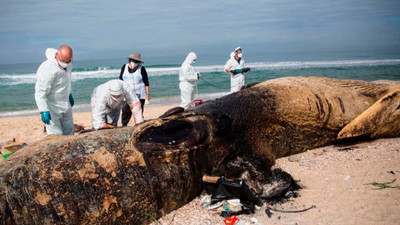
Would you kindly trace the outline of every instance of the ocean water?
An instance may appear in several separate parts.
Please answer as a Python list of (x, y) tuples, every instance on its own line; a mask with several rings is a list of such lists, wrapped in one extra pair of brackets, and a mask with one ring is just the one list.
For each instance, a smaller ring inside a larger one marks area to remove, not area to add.
[[(302, 60), (271, 60), (254, 57), (247, 59), (245, 56), (246, 66), (251, 68), (250, 72), (246, 74), (246, 84), (287, 76), (320, 76), (345, 79), (355, 79), (368, 81), (384, 79), (393, 80), (400, 80), (400, 59), (342, 59), (314, 60), (310, 59)], [(36, 71), (40, 63), (29, 63), (27, 64), (18, 64), (0, 65), (0, 117), (25, 115), (38, 113), (34, 97), (34, 88), (36, 80)], [(121, 67), (127, 60), (123, 58), (119, 59), (74, 61), (74, 68), (72, 74), (72, 88), (75, 101), (74, 111), (89, 111), (90, 95), (96, 86), (111, 79), (118, 79)], [(151, 100), (147, 107), (169, 104), (179, 104), (180, 98), (178, 75), (180, 66), (186, 56), (166, 57), (143, 59), (149, 76)], [(204, 60), (198, 55), (198, 62), (195, 66), (196, 70), (200, 72), (202, 76), (197, 85), (198, 94), (197, 98), (207, 100), (216, 98), (228, 94), (230, 89), (230, 80), (229, 75), (222, 71), (227, 58), (223, 56), (206, 56)]]

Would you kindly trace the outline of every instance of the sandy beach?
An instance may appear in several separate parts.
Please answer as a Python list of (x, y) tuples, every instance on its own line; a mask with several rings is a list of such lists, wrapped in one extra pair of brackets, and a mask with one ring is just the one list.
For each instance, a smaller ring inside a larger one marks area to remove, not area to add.
[[(293, 225), (310, 224), (350, 225), (354, 224), (389, 225), (399, 224), (400, 220), (400, 163), (400, 138), (391, 138), (352, 144), (344, 146), (328, 146), (315, 149), (299, 154), (279, 159), (274, 167), (283, 169), (294, 177), (303, 188), (298, 191), (299, 196), (281, 204), (268, 205), (276, 210), (293, 211), (305, 209), (316, 206), (308, 211), (297, 213), (285, 213), (273, 211), (270, 219), (265, 212), (266, 204), (254, 214), (238, 216), (242, 224), (278, 224)], [(165, 225), (170, 224), (182, 225), (187, 224), (225, 224), (217, 211), (203, 209), (200, 205), (200, 197), (164, 217), (151, 225), (161, 224)], [(377, 186), (372, 185), (373, 182), (382, 183), (388, 183), (396, 179), (390, 186), (394, 188), (385, 188), (381, 189)]]
[[(400, 190), (397, 185), (400, 185), (400, 138), (389, 138), (338, 146), (328, 146), (315, 149), (299, 154), (277, 160), (276, 168), (281, 168), (293, 176), (303, 188), (298, 191), (299, 197), (290, 199), (290, 201), (280, 204), (269, 206), (276, 209), (289, 211), (305, 209), (314, 205), (316, 207), (307, 211), (298, 213), (285, 213), (273, 211), (270, 218), (265, 214), (266, 205), (257, 210), (255, 214), (238, 216), (242, 224), (386, 224), (400, 224)], [(18, 141), (30, 144), (44, 138), (43, 125), (39, 115), (35, 116), (13, 117), (0, 118), (0, 143), (14, 138)], [(152, 224), (225, 224), (217, 211), (203, 209), (200, 205), (200, 197), (183, 207), (166, 215)], [(155, 107), (145, 107), (145, 119), (156, 118), (175, 105)], [(75, 123), (83, 126), (87, 129), (91, 128), (91, 117), (90, 112), (80, 112), (73, 115)], [(374, 182), (385, 183), (394, 181), (385, 188), (381, 189), (371, 184)]]
[[(47, 135), (44, 131), (44, 125), (41, 120), (40, 115), (34, 115), (30, 116), (6, 117), (0, 117), (0, 143), (11, 140), (15, 138), (17, 142), (23, 142), (29, 144), (37, 141), (45, 137)], [(171, 108), (178, 106), (179, 105), (165, 105), (163, 106), (145, 106), (144, 115), (144, 119), (146, 120), (159, 117), (161, 115), (166, 111)], [(73, 112), (74, 123), (82, 126), (86, 129), (92, 128), (91, 121), (91, 112)], [(121, 118), (118, 123), (119, 127), (121, 124)], [(133, 126), (132, 122), (127, 126)]]

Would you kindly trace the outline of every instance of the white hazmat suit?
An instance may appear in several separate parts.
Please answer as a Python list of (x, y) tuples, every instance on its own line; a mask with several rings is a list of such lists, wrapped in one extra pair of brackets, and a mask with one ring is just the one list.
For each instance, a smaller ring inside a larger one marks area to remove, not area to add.
[[(92, 120), (92, 125), (95, 130), (97, 130), (105, 123), (117, 126), (118, 121), (122, 104), (125, 98), (127, 104), (132, 108), (132, 113), (135, 119), (135, 123), (143, 122), (143, 118), (140, 104), (139, 100), (135, 94), (131, 94), (132, 92), (129, 86), (122, 81), (115, 79), (116, 80), (111, 80), (96, 87), (93, 91), (91, 98)], [(118, 98), (115, 98), (111, 95), (122, 95)]]
[(195, 106), (194, 102), (195, 94), (196, 83), (199, 78), (199, 74), (195, 72), (195, 71), (192, 65), (193, 60), (194, 62), (197, 58), (196, 54), (192, 52), (190, 52), (181, 66), (179, 74), (179, 80), (180, 82), (179, 87), (181, 91), (181, 102), (180, 106), (186, 109), (191, 108)]
[(74, 127), (72, 113), (72, 109), (69, 100), (69, 95), (71, 92), (71, 77), (72, 63), (70, 63), (66, 69), (61, 69), (55, 57), (57, 50), (49, 47), (46, 51), (46, 56), (47, 60), (42, 63), (39, 67), (36, 74), (37, 76), (37, 80), (35, 86), (35, 97), (36, 103), (40, 112), (44, 112), (49, 111), (51, 117), (50, 124), (45, 124), (46, 128), (47, 134), (57, 134), (72, 135), (74, 132)]
[[(241, 88), (241, 87), (245, 85), (245, 78), (243, 73), (234, 74), (230, 73), (231, 77), (231, 93), (239, 91)], [(229, 71), (237, 69), (241, 69), (244, 68), (244, 61), (245, 60), (241, 59), (239, 61), (234, 58), (235, 53), (233, 51), (230, 55), (230, 59), (226, 62), (224, 69), (224, 70), (228, 69)]]

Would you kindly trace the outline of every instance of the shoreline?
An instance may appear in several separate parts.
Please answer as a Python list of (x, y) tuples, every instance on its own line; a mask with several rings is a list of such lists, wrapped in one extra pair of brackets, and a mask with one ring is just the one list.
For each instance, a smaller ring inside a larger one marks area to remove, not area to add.
[[(37, 108), (33, 109), (31, 109), (16, 111), (10, 111), (0, 112), (0, 120), (1, 118), (20, 117), (33, 116), (38, 115), (40, 114)], [(72, 107), (73, 111), (73, 114), (80, 113), (90, 113), (91, 111), (90, 104), (81, 104), (77, 105), (74, 105), (74, 107)], [(154, 108), (167, 106), (172, 105), (178, 105), (180, 104), (176, 101), (169, 101), (171, 102), (163, 103), (154, 103), (152, 102), (151, 104), (145, 105), (145, 109), (150, 108)]]
[[(157, 111), (160, 106), (162, 108), (166, 106), (177, 105), (179, 106), (180, 102), (180, 94), (175, 96), (171, 96), (159, 97), (150, 99), (150, 104), (144, 106), (145, 109), (149, 109), (153, 109)], [(0, 119), (3, 118), (17, 117), (34, 116), (39, 115), (39, 111), (36, 107), (32, 109), (21, 110), (9, 111), (0, 112)], [(211, 100), (222, 97), (231, 93), (227, 92), (217, 92), (213, 93), (206, 93), (198, 94), (196, 99), (201, 99), (205, 101)], [(74, 105), (73, 110), (73, 114), (91, 112), (90, 103), (84, 103), (82, 104), (78, 104)]]

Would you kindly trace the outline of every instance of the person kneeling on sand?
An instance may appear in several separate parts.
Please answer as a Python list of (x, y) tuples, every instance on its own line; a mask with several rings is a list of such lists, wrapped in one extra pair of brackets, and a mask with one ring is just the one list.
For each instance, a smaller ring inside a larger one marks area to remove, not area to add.
[(124, 98), (127, 104), (129, 105), (135, 120), (135, 124), (143, 122), (142, 110), (141, 109), (141, 104), (139, 100), (136, 95), (131, 95), (131, 91), (129, 86), (124, 84), (122, 80), (114, 79), (116, 80), (111, 80), (96, 87), (93, 91), (91, 98), (92, 122), (93, 129), (96, 130), (104, 128), (112, 128), (117, 126), (118, 121)]

